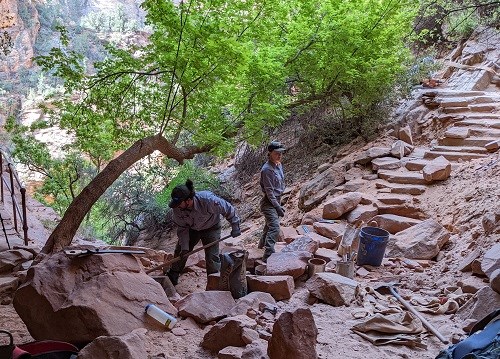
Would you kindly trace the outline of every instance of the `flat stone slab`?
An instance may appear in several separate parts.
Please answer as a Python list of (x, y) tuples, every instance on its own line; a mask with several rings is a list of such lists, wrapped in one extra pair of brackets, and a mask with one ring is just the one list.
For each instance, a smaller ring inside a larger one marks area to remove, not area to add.
[(484, 145), (485, 149), (489, 152), (493, 152), (497, 151), (500, 147), (500, 139), (498, 139), (490, 142)]
[(450, 152), (476, 153), (483, 154), (487, 152), (485, 148), (484, 147), (468, 146), (450, 146), (441, 145), (433, 147), (433, 151)]
[(445, 136), (450, 138), (463, 139), (467, 138), (469, 135), (469, 128), (467, 127), (451, 127), (445, 131)]
[(475, 159), (488, 157), (484, 154), (475, 153), (461, 152), (455, 152), (433, 151), (427, 151), (425, 154), (424, 158), (431, 159), (437, 158), (437, 157), (441, 156), (445, 157), (448, 161), (457, 161), (461, 160), (465, 161), (469, 161)]
[(410, 171), (418, 171), (422, 170), (425, 166), (429, 164), (431, 161), (423, 159), (413, 159), (411, 160), (406, 162), (404, 167)]
[(380, 178), (392, 183), (405, 184), (412, 184), (423, 185), (427, 183), (424, 178), (422, 174), (418, 173), (410, 172), (383, 171), (382, 171), (378, 171), (379, 178)]
[(379, 158), (376, 158), (371, 161), (373, 171), (384, 170), (390, 170), (397, 169), (401, 167), (401, 160), (398, 159), (393, 157), (383, 157)]
[(486, 118), (478, 119), (471, 119), (469, 118), (467, 119), (455, 122), (455, 126), (479, 126), (500, 129), (500, 119), (490, 119)]
[(479, 127), (471, 126), (473, 127), (468, 127), (469, 131), (469, 136), (483, 136), (481, 137), (489, 136), (493, 136), (500, 137), (500, 129), (491, 128), (485, 127)]
[(376, 183), (376, 187), (382, 189), (389, 189), (390, 193), (397, 193), (404, 194), (419, 195), (425, 192), (427, 188), (426, 186), (422, 185), (412, 185), (398, 184), (394, 184), (387, 182), (383, 181), (379, 181)]
[(466, 107), (471, 103), (473, 102), (474, 98), (468, 97), (467, 98), (461, 97), (456, 98), (454, 97), (447, 97), (443, 98), (436, 98), (436, 102), (438, 103), (440, 107)]
[(498, 105), (493, 103), (484, 103), (482, 104), (471, 104), (467, 107), (469, 107), (471, 111), (486, 112), (490, 112), (494, 111), (498, 109)]
[(476, 136), (472, 136), (465, 138), (459, 138), (445, 137), (439, 140), (439, 145), (450, 146), (464, 146), (483, 147), (490, 142), (500, 139), (500, 132), (497, 137), (493, 137), (489, 136), (488, 137)]
[(379, 214), (392, 214), (405, 217), (408, 217), (416, 219), (425, 219), (429, 217), (418, 208), (410, 204), (392, 205), (382, 204), (378, 204), (377, 206)]
[(467, 106), (460, 106), (458, 107), (446, 107), (442, 108), (442, 111), (445, 113), (449, 114), (454, 113), (458, 113), (470, 111), (469, 107)]
[(421, 220), (416, 219), (408, 217), (391, 214), (384, 214), (375, 216), (372, 220), (376, 222), (378, 227), (382, 228), (388, 231), (389, 233), (394, 234), (404, 230), (408, 228), (421, 222)]
[(456, 97), (460, 96), (463, 97), (468, 96), (473, 97), (478, 96), (482, 96), (486, 95), (486, 92), (482, 91), (471, 91), (473, 90), (468, 91), (456, 90), (434, 88), (436, 89), (424, 90), (422, 94), (425, 96), (435, 97), (439, 96), (440, 97)]
[(396, 194), (392, 193), (388, 194), (383, 193), (377, 195), (377, 199), (381, 202), (385, 204), (401, 204), (410, 203), (412, 199), (413, 198), (409, 195), (401, 194)]

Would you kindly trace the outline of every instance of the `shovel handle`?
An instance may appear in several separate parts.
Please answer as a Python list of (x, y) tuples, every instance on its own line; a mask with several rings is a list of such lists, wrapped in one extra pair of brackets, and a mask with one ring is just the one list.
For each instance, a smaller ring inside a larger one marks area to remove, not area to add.
[(437, 329), (431, 324), (417, 311), (405, 300), (398, 293), (393, 286), (389, 286), (390, 291), (393, 296), (400, 302), (404, 305), (406, 309), (407, 309), (420, 319), (424, 326), (428, 328), (439, 340), (445, 344), (449, 344), (449, 341), (445, 339), (441, 333), (437, 331)]
[(148, 274), (154, 271), (162, 269), (170, 265), (179, 261), (184, 258), (186, 258), (193, 254), (210, 247), (222, 241), (231, 237), (231, 235), (229, 234), (213, 242), (207, 244), (201, 247), (195, 249), (187, 253), (183, 256), (178, 256), (166, 261), (162, 264), (147, 270), (146, 273)]

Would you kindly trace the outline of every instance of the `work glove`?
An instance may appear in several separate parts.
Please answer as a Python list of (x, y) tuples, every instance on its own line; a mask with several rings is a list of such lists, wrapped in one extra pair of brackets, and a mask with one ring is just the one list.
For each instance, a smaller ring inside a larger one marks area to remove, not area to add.
[(276, 210), (279, 217), (284, 217), (284, 215), (285, 209), (281, 206), (277, 207), (276, 206)]
[(237, 224), (233, 224), (231, 233), (230, 234), (232, 238), (233, 238), (237, 237), (241, 235), (241, 231), (240, 228), (239, 223), (235, 223)]

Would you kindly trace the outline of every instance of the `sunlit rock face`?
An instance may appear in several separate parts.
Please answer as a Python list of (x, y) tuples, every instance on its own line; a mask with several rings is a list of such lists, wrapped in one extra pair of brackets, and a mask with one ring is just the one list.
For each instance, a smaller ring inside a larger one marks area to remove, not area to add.
[(30, 68), (32, 65), (32, 59), (34, 55), (34, 46), (40, 27), (39, 16), (37, 10), (32, 2), (12, 0), (4, 0), (0, 2), (0, 43), (3, 45), (0, 49), (0, 78), (3, 79), (9, 78), (12, 74), (17, 72), (22, 68)]

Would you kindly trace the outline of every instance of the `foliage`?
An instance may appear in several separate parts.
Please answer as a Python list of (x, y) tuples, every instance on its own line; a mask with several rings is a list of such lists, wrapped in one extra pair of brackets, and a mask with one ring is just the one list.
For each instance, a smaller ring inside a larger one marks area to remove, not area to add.
[(43, 184), (37, 190), (35, 197), (44, 203), (50, 205), (60, 214), (62, 214), (75, 197), (88, 182), (89, 163), (82, 158), (81, 154), (74, 151), (66, 153), (64, 157), (59, 158), (52, 156), (51, 152), (46, 144), (35, 139), (34, 135), (25, 135), (37, 129), (45, 128), (48, 125), (42, 121), (34, 123), (31, 127), (17, 125), (12, 117), (7, 120), (6, 128), (12, 135), (12, 141), (15, 146), (12, 155), (21, 163), (27, 166), (30, 171), (41, 174), (44, 178)]
[(92, 223), (97, 237), (108, 242), (119, 243), (127, 243), (132, 233), (137, 233), (141, 230), (163, 224), (170, 218), (168, 214), (170, 210), (168, 206), (172, 189), (179, 184), (184, 184), (187, 178), (193, 179), (197, 190), (209, 190), (216, 191), (219, 187), (219, 183), (215, 177), (199, 167), (194, 165), (192, 161), (186, 161), (182, 166), (175, 166), (172, 161), (158, 162), (157, 158), (151, 157), (146, 162), (136, 166), (122, 175), (106, 192), (101, 199), (94, 207), (88, 221)]
[(10, 53), (13, 45), (12, 37), (10, 35), (7, 31), (2, 31), (4, 32), (0, 32), (0, 52), (4, 54), (6, 56)]
[[(359, 131), (363, 131), (363, 120), (393, 84), (410, 52), (402, 40), (408, 33), (414, 12), (411, 1), (371, 0), (346, 1), (336, 0), (320, 2), (309, 0), (293, 0), (258, 3), (248, 2), (230, 2), (221, 0), (183, 1), (176, 5), (170, 0), (145, 0), (142, 5), (147, 14), (147, 23), (153, 30), (147, 46), (124, 48), (107, 47), (108, 58), (94, 65), (96, 73), (85, 73), (84, 58), (70, 47), (76, 36), (72, 33), (63, 31), (59, 47), (51, 50), (48, 55), (38, 57), (37, 62), (47, 72), (63, 79), (67, 96), (54, 103), (58, 110), (51, 113), (51, 121), (74, 136), (75, 140), (68, 148), (69, 152), (81, 154), (98, 172), (117, 153), (146, 137), (160, 135), (176, 148), (193, 146), (220, 156), (233, 149), (235, 143), (244, 140), (253, 145), (261, 143), (266, 137), (269, 129), (281, 123), (293, 109), (321, 104), (330, 104)], [(169, 187), (184, 179), (184, 168), (178, 174), (170, 173)], [(170, 187), (159, 198), (164, 205)]]
[(111, 13), (109, 10), (106, 12), (91, 12), (81, 18), (80, 23), (82, 27), (94, 30), (100, 32), (121, 32), (123, 33), (138, 30), (139, 25), (136, 21), (129, 18), (123, 5), (118, 5)]
[[(173, 189), (178, 185), (185, 184), (186, 180), (190, 179), (194, 182), (195, 190), (210, 190), (216, 192), (220, 187), (220, 183), (214, 175), (209, 173), (204, 169), (195, 165), (193, 161), (186, 161), (183, 165), (176, 167), (169, 167), (173, 169), (170, 180), (165, 188), (160, 192), (156, 198), (157, 203), (161, 207), (165, 207), (171, 199), (170, 195)], [(170, 166), (174, 166), (172, 162)]]
[(420, 34), (420, 38), (429, 46), (435, 45), (436, 41), (442, 42), (451, 41), (455, 42), (467, 39), (475, 29), (481, 26), (497, 26), (500, 22), (500, 1), (490, 0), (421, 0), (421, 10), (414, 29)]

